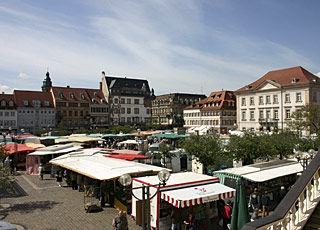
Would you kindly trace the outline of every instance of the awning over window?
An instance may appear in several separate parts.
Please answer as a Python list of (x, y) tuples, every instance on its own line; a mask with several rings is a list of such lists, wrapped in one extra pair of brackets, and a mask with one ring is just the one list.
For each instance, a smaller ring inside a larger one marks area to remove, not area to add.
[(196, 205), (205, 203), (218, 200), (222, 200), (236, 196), (235, 195), (235, 189), (229, 187), (218, 183), (214, 183), (212, 184), (202, 185), (184, 188), (165, 191), (161, 191), (161, 199), (162, 199), (168, 202), (172, 205), (178, 208), (183, 208)]

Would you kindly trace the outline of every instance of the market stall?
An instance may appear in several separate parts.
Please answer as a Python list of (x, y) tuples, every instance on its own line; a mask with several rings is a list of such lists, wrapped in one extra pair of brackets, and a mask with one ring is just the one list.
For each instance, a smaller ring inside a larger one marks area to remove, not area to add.
[(149, 195), (151, 196), (150, 203), (150, 207), (146, 210), (150, 210), (150, 224), (153, 229), (172, 229), (168, 218), (172, 210), (178, 210), (181, 214), (182, 218), (192, 211), (193, 212), (197, 211), (199, 215), (199, 221), (205, 221), (218, 215), (218, 210), (216, 201), (229, 199), (235, 196), (235, 189), (229, 187), (219, 183), (219, 178), (190, 172), (184, 172), (182, 173), (173, 173), (165, 186), (158, 186), (159, 182), (157, 176), (152, 176), (133, 178), (132, 187), (133, 196), (132, 197), (132, 215), (136, 220), (137, 224), (141, 224), (142, 215), (141, 208), (142, 192), (140, 188), (143, 186), (148, 186), (150, 191)]

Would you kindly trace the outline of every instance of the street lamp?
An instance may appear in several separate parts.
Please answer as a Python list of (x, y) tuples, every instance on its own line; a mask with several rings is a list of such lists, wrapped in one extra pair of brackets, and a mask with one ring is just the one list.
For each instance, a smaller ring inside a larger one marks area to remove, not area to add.
[(307, 154), (307, 152), (297, 151), (296, 153), (296, 157), (298, 161), (301, 165), (303, 168), (304, 171), (313, 158), (314, 154), (315, 156), (316, 151), (312, 149), (311, 148), (308, 152)]
[[(158, 173), (158, 178), (160, 182), (159, 184), (151, 185), (143, 185), (139, 187), (132, 188), (132, 190), (137, 189), (142, 189), (142, 199), (140, 199), (134, 195), (135, 194), (131, 191), (132, 195), (138, 200), (142, 200), (142, 230), (149, 230), (150, 228), (150, 219), (149, 208), (150, 200), (154, 198), (155, 195), (159, 192), (161, 185), (164, 186), (169, 179), (170, 177), (170, 173), (168, 170), (164, 169)], [(128, 188), (132, 183), (132, 178), (129, 174), (125, 174), (121, 176), (120, 176), (119, 180), (120, 184), (126, 188)], [(150, 187), (154, 187), (157, 186), (157, 190), (152, 196), (150, 193)], [(147, 211), (147, 229), (146, 226), (145, 215), (145, 211)], [(147, 199), (147, 210), (145, 210), (145, 203)]]

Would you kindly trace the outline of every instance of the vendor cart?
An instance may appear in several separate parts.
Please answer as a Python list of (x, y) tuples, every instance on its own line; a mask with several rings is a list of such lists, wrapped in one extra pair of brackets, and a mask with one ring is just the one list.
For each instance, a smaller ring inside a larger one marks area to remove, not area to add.
[(99, 195), (100, 187), (96, 187), (93, 186), (85, 188), (84, 195), (84, 208), (87, 213), (100, 211), (102, 210), (99, 198)]

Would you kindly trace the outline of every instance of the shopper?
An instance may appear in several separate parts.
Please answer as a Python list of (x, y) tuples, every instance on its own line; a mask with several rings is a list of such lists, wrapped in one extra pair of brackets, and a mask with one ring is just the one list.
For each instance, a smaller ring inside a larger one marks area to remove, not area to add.
[(228, 224), (232, 223), (231, 222), (232, 208), (231, 204), (231, 200), (228, 200), (226, 205), (224, 206), (223, 211), (223, 230), (228, 230), (229, 228), (228, 229)]
[(112, 225), (114, 229), (119, 230), (128, 230), (128, 223), (126, 215), (126, 213), (122, 211), (119, 211), (118, 216), (113, 219)]
[(77, 189), (77, 182), (76, 179), (77, 181), (77, 176), (75, 172), (71, 172), (71, 179), (72, 189), (75, 190)]
[(173, 230), (180, 230), (181, 228), (180, 224), (181, 220), (181, 214), (179, 209), (175, 208), (172, 211), (170, 216), (171, 216), (172, 225), (171, 228)]
[(186, 220), (185, 219), (184, 223), (186, 226), (186, 230), (193, 230), (194, 228), (195, 221), (192, 215), (192, 213), (189, 213)]
[(77, 180), (78, 192), (82, 191), (81, 190), (81, 186), (83, 179), (81, 174), (77, 174)]
[(268, 216), (269, 214), (269, 208), (271, 204), (270, 197), (269, 198), (268, 193), (266, 190), (264, 196), (263, 194), (261, 198), (262, 210), (262, 217)]
[(57, 173), (56, 177), (56, 181), (57, 181), (59, 187), (62, 187), (62, 179), (63, 177), (62, 172), (60, 169)]
[(286, 191), (284, 186), (281, 186), (279, 193), (279, 202), (284, 198), (287, 192)]
[(44, 170), (43, 164), (41, 162), (38, 168), (39, 176), (39, 180), (43, 180)]
[(253, 193), (250, 194), (249, 201), (249, 207), (253, 208), (252, 209), (252, 218), (251, 216), (252, 220), (255, 214), (256, 216), (256, 211), (257, 209), (259, 213), (260, 204), (261, 206), (261, 201), (260, 197), (258, 193), (258, 189), (256, 188), (255, 187)]

